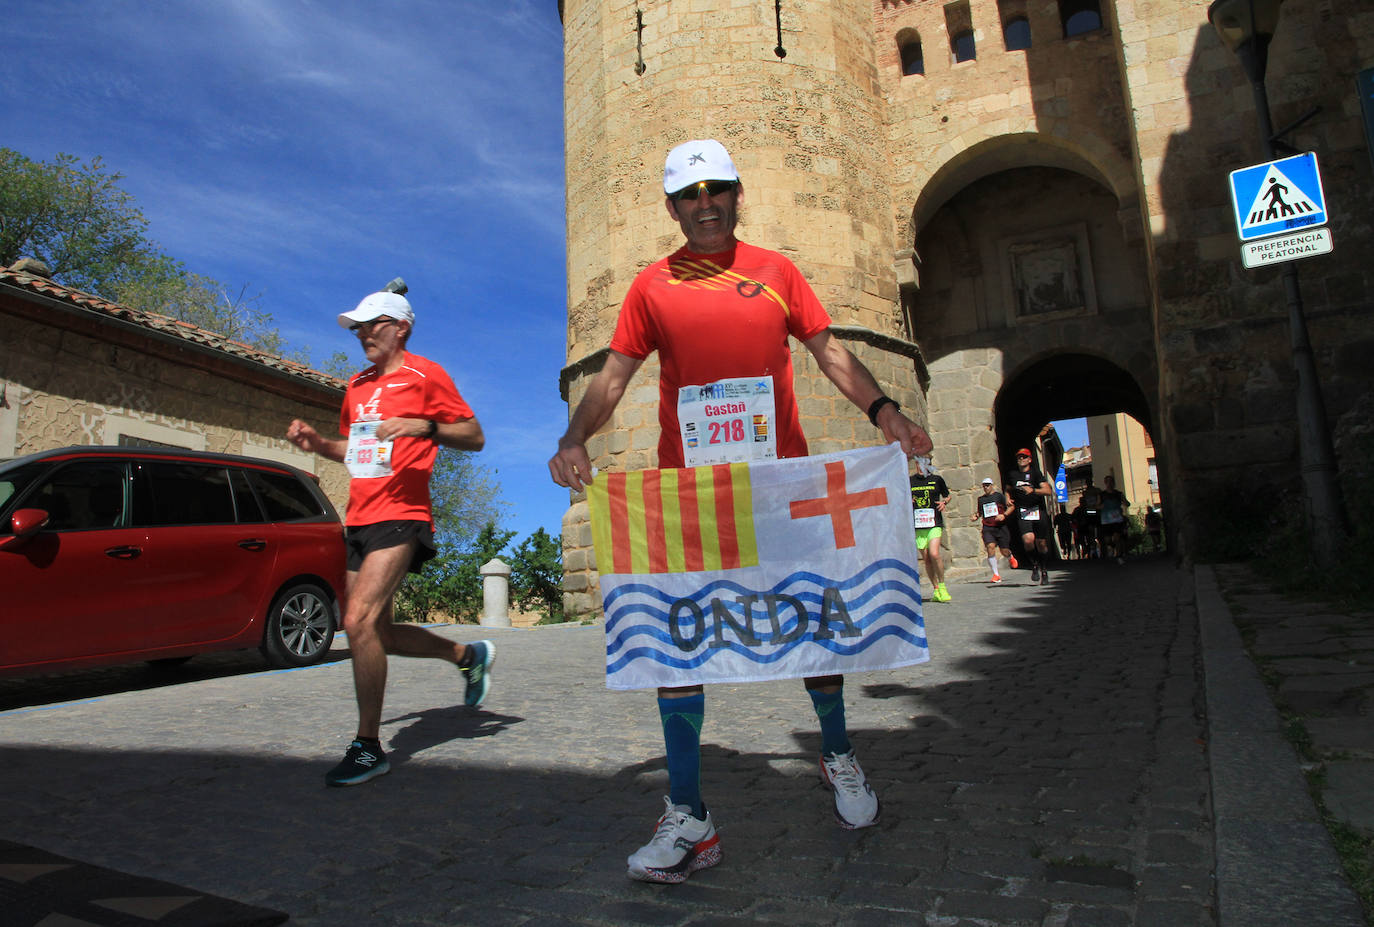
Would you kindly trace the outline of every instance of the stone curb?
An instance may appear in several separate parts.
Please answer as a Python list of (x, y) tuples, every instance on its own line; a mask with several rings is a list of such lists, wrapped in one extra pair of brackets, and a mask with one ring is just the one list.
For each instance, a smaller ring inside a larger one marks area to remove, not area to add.
[(1204, 668), (1215, 828), (1218, 923), (1221, 927), (1285, 927), (1301, 923), (1356, 927), (1366, 925), (1361, 904), (1346, 879), (1329, 834), (1309, 794), (1296, 754), (1281, 733), (1279, 716), (1254, 665), (1245, 651), (1230, 610), (1223, 600), (1212, 568), (1201, 564), (1195, 568), (1196, 594)]

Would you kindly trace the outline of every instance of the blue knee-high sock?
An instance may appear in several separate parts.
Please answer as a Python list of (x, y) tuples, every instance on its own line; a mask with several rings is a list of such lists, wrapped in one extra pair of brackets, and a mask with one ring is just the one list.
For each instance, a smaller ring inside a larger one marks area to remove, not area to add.
[(847, 734), (843, 696), (843, 690), (828, 693), (815, 689), (808, 689), (809, 693), (819, 720), (821, 729), (823, 755), (836, 755), (850, 752), (851, 747)]
[(695, 818), (704, 818), (705, 813), (701, 797), (700, 776), (700, 735), (704, 714), (704, 692), (680, 698), (657, 698), (664, 734), (668, 770), (670, 779), (670, 799), (674, 805), (689, 805)]

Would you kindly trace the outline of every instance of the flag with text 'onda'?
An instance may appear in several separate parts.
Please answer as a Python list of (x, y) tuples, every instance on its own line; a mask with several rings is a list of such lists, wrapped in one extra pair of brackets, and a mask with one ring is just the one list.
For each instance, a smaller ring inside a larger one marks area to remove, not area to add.
[(929, 660), (922, 616), (906, 458), (895, 445), (773, 461), (603, 474), (587, 489), (605, 619), (607, 686), (621, 689), (790, 678), (889, 669)]

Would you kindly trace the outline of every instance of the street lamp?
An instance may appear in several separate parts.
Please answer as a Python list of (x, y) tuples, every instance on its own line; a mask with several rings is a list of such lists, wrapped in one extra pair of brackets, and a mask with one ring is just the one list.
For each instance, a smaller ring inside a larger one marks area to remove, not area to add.
[[(1307, 501), (1306, 520), (1315, 558), (1321, 566), (1332, 566), (1346, 537), (1346, 518), (1337, 476), (1334, 451), (1306, 324), (1296, 268), (1292, 261), (1285, 263), (1282, 273), (1289, 315), (1291, 354), (1297, 377), (1297, 417), (1299, 429), (1299, 458)], [(1264, 154), (1269, 161), (1275, 158), (1275, 140), (1264, 79), (1269, 46), (1278, 24), (1281, 0), (1214, 0), (1208, 8), (1208, 17), (1223, 42), (1239, 59), (1251, 82)]]
[(1276, 29), (1282, 0), (1215, 0), (1209, 8), (1209, 19), (1219, 34), (1223, 43), (1232, 51), (1243, 56), (1248, 53), (1241, 50), (1247, 47), (1256, 51), (1257, 59), (1253, 66), (1242, 57), (1243, 64), (1252, 80), (1263, 80), (1268, 46)]

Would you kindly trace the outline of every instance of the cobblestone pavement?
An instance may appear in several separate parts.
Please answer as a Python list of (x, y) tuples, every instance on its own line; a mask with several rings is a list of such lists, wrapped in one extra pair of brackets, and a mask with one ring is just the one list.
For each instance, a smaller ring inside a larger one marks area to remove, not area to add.
[(1281, 709), (1300, 725), (1312, 756), (1325, 770), (1320, 787), (1331, 814), (1345, 825), (1374, 834), (1374, 612), (1341, 613), (1320, 602), (1296, 601), (1278, 596), (1262, 585), (1248, 568), (1231, 565), (1217, 568), (1218, 580), (1223, 584), (1237, 627), (1259, 665)]
[[(1208, 681), (1214, 793), (1236, 792), (1225, 780), (1243, 780), (1245, 808), (1222, 799), (1215, 802), (1222, 879), (1230, 862), (1247, 855), (1264, 858), (1267, 883), (1307, 886), (1303, 906), (1297, 906), (1261, 884), (1245, 891), (1246, 903), (1228, 906), (1235, 913), (1284, 911), (1293, 919), (1327, 923), (1312, 917), (1314, 906), (1324, 909), (1335, 922), (1374, 925), (1374, 908), (1359, 916), (1357, 902), (1338, 878), (1314, 890), (1310, 869), (1312, 860), (1330, 856), (1332, 838), (1339, 836), (1346, 849), (1346, 872), (1368, 889), (1374, 882), (1374, 856), (1366, 844), (1374, 835), (1374, 625), (1370, 610), (1337, 609), (1328, 603), (1278, 595), (1250, 569), (1236, 564), (1215, 567), (1216, 583), (1226, 603), (1223, 623), (1209, 621), (1210, 568), (1197, 569), (1204, 654), (1215, 627), (1229, 628), (1237, 643), (1243, 640), (1249, 663), (1230, 673), (1204, 659)], [(1248, 699), (1239, 679), (1251, 676), (1250, 691), (1267, 690), (1268, 711), (1236, 710)], [(1232, 731), (1245, 731), (1244, 745), (1229, 760), (1219, 746)], [(1226, 676), (1230, 708), (1211, 695), (1217, 676)], [(1287, 760), (1289, 783), (1277, 782), (1269, 770), (1281, 768)], [(1310, 788), (1319, 797), (1325, 818), (1303, 793)], [(1297, 766), (1290, 743), (1302, 745), (1301, 767)], [(1275, 846), (1282, 846), (1286, 859), (1275, 866)]]
[(926, 604), (930, 664), (849, 678), (847, 710), (852, 739), (884, 806), (879, 826), (851, 833), (833, 824), (829, 795), (818, 786), (816, 721), (799, 681), (710, 687), (703, 738), (705, 795), (721, 833), (724, 861), (675, 888), (642, 884), (625, 878), (625, 856), (649, 837), (667, 787), (653, 693), (605, 690), (601, 628), (441, 629), (460, 640), (490, 637), (499, 647), (491, 695), (483, 711), (464, 709), (458, 672), (437, 662), (393, 659), (383, 733), (393, 771), (364, 787), (327, 789), (322, 775), (342, 754), (354, 725), (350, 668), (345, 660), (297, 671), (239, 674), (0, 712), (0, 836), (94, 863), (289, 912), (295, 925), (722, 925), (766, 923), (797, 925), (1202, 925), (1216, 923), (1215, 862), (1202, 671), (1192, 574), (1158, 558), (1126, 564), (1071, 564), (1046, 587), (1032, 586), (1024, 569), (993, 587), (976, 575), (951, 584), (952, 604)]

